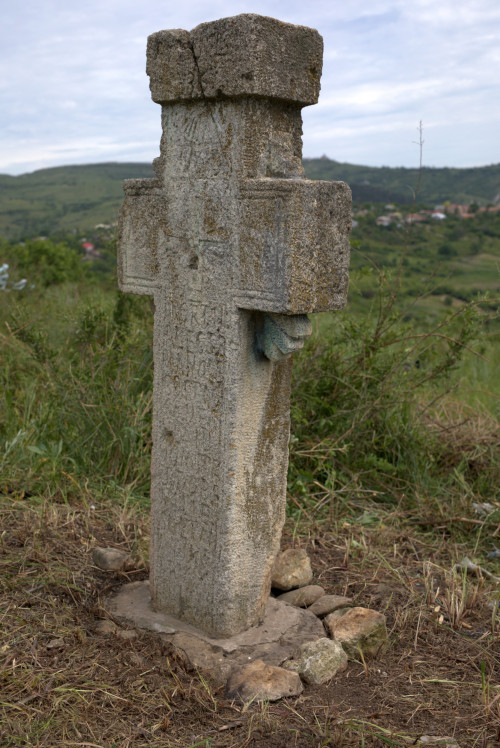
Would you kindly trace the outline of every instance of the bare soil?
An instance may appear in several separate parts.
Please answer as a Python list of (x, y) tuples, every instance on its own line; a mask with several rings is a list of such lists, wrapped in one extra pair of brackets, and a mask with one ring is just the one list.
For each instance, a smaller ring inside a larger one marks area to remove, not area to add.
[[(147, 512), (131, 507), (94, 506), (87, 501), (75, 505), (7, 494), (0, 499), (0, 561), (2, 565), (0, 617), (0, 746), (83, 746), (105, 748), (197, 746), (256, 748), (391, 746), (418, 745), (421, 735), (454, 737), (461, 748), (500, 746), (500, 625), (491, 603), (498, 598), (498, 585), (490, 581), (452, 573), (453, 562), (468, 550), (450, 542), (443, 529), (410, 526), (395, 511), (373, 526), (344, 523), (332, 529), (311, 526), (304, 536), (290, 522), (282, 546), (304, 546), (311, 556), (316, 582), (324, 586), (327, 593), (353, 596), (355, 603), (385, 613), (392, 646), (381, 658), (364, 662), (350, 662), (347, 671), (323, 686), (307, 686), (301, 696), (272, 704), (243, 705), (226, 700), (223, 688), (211, 682), (210, 675), (192, 670), (179, 652), (157, 636), (144, 632), (98, 634), (95, 626), (106, 616), (102, 601), (122, 583), (147, 577)], [(126, 574), (102, 572), (92, 565), (90, 551), (96, 545), (113, 546), (135, 553), (139, 571)]]

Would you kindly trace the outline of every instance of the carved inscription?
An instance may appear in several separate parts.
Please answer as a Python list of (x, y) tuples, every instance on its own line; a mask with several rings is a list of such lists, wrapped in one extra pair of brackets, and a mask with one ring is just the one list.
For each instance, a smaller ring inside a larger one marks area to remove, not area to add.
[[(219, 525), (224, 515), (217, 508), (224, 497), (223, 471), (221, 467), (225, 353), (225, 305), (216, 306), (191, 298), (184, 302), (165, 300), (157, 313), (161, 315), (168, 333), (161, 341), (159, 357), (155, 356), (156, 377), (155, 386), (160, 393), (159, 416), (155, 425), (153, 464), (153, 488), (157, 502), (152, 508), (152, 551), (156, 561), (153, 583), (157, 597), (171, 601), (180, 614), (195, 616), (195, 611), (188, 608), (191, 604), (183, 598), (184, 575), (194, 575), (201, 583), (210, 570), (203, 560), (207, 548), (216, 548), (224, 536)], [(176, 564), (178, 557), (185, 558), (183, 573), (174, 579), (165, 571)], [(167, 532), (170, 539), (167, 547), (162, 540)]]

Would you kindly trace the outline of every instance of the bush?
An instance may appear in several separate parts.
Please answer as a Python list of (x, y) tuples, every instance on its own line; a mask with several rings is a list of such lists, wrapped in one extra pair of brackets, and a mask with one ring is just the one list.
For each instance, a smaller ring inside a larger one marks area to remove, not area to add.
[(34, 239), (22, 244), (13, 245), (4, 250), (8, 262), (18, 274), (28, 278), (30, 283), (45, 288), (51, 285), (74, 281), (78, 281), (82, 276), (81, 258), (77, 252), (63, 243), (55, 243), (47, 239)]
[(458, 254), (456, 249), (450, 244), (448, 243), (443, 243), (438, 249), (438, 254), (441, 256), (446, 257), (450, 257), (455, 256)]
[[(126, 318), (119, 312), (121, 295), (114, 293), (89, 300), (89, 290), (64, 287), (58, 291), (35, 299), (37, 310), (34, 315), (28, 302), (10, 311), (9, 333), (2, 341), (2, 366), (0, 370), (0, 386), (4, 395), (0, 403), (0, 488), (19, 491), (59, 491), (70, 482), (130, 486), (141, 496), (148, 497), (150, 473), (152, 362), (152, 315), (144, 299), (134, 300), (133, 313)], [(54, 318), (54, 308), (58, 308), (61, 318)], [(52, 335), (54, 323), (58, 327), (56, 336)]]
[(348, 310), (331, 316), (328, 325), (321, 324), (298, 360), (295, 368), (292, 413), (292, 438), (289, 483), (290, 494), (306, 497), (317, 495), (318, 488), (340, 495), (347, 490), (375, 494), (379, 500), (397, 501), (398, 491), (409, 491), (413, 495), (431, 484), (435, 477), (441, 446), (437, 438), (428, 428), (429, 403), (433, 406), (453, 385), (452, 375), (470, 342), (480, 334), (481, 318), (474, 304), (464, 305), (460, 310), (447, 312), (440, 322), (426, 332), (416, 333), (413, 321), (403, 322), (404, 314), (394, 310), (398, 281), (391, 287), (381, 272), (377, 300), (370, 315), (354, 315)]

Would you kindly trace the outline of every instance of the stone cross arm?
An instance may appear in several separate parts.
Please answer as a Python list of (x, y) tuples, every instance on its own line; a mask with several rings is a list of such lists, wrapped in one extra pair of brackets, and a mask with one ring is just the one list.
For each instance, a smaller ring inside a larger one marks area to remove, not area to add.
[(173, 262), (177, 262), (186, 276), (186, 288), (196, 275), (209, 294), (212, 284), (217, 285), (217, 293), (223, 290), (239, 308), (286, 314), (303, 314), (341, 309), (345, 304), (348, 280), (350, 213), (350, 190), (344, 183), (278, 179), (248, 179), (237, 185), (234, 209), (228, 217), (228, 205), (214, 201), (209, 193), (204, 201), (196, 184), (186, 199), (180, 222), (173, 217), (168, 192), (155, 180), (128, 180), (125, 184), (126, 195), (121, 218), (119, 279), (122, 290), (140, 294), (175, 293), (176, 284), (170, 276)]

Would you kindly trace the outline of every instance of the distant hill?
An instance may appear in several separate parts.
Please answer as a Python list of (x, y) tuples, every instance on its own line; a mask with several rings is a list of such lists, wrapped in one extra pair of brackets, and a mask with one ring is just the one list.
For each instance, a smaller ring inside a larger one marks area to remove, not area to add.
[(154, 173), (150, 164), (142, 163), (104, 163), (102, 164), (56, 167), (18, 176), (0, 175), (0, 236), (9, 239), (42, 235), (50, 235), (59, 231), (84, 231), (100, 223), (114, 223), (123, 197), (122, 180), (130, 178), (153, 177)]
[[(153, 177), (152, 165), (144, 163), (105, 163), (91, 165), (56, 167), (18, 176), (0, 175), (0, 237), (16, 239), (73, 230), (84, 232), (99, 223), (114, 223), (123, 197), (121, 181), (127, 178)], [(351, 186), (354, 200), (358, 202), (401, 203), (411, 202), (418, 174), (416, 169), (360, 166), (342, 163), (324, 158), (303, 160), (306, 174), (310, 179), (344, 180)], [(468, 169), (436, 168), (423, 168), (419, 202), (433, 205), (447, 200), (460, 203), (500, 201), (500, 164), (492, 166)]]
[[(305, 174), (311, 179), (338, 180), (346, 181), (351, 187), (354, 200), (358, 202), (411, 202), (418, 178), (418, 169), (382, 167), (369, 167), (342, 163), (324, 157), (319, 159), (304, 159)], [(465, 168), (439, 168), (423, 167), (418, 198), (419, 202), (433, 205), (447, 201), (464, 204), (475, 202), (482, 204), (493, 202), (500, 202), (500, 164), (485, 167)]]

